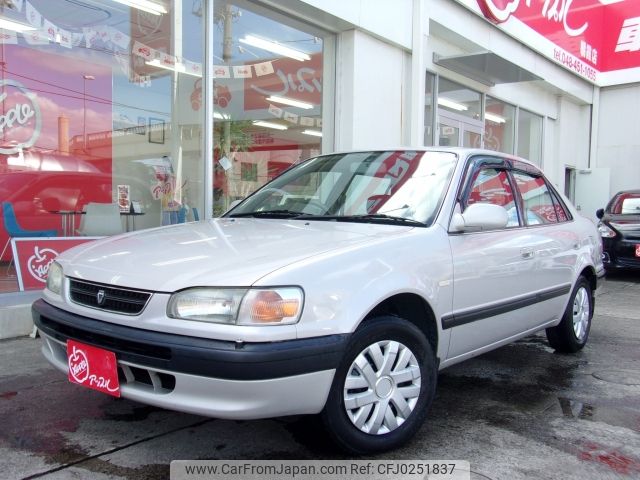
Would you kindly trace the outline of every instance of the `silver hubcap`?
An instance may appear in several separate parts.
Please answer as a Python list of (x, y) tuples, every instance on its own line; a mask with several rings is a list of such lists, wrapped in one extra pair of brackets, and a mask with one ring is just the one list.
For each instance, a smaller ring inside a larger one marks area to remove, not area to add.
[(406, 421), (416, 406), (420, 392), (421, 374), (417, 359), (410, 349), (397, 341), (380, 341), (365, 348), (355, 359), (350, 367), (345, 380), (344, 391), (344, 405), (348, 416), (353, 424), (360, 430), (366, 433), (379, 435), (393, 431)]
[(573, 304), (573, 327), (576, 338), (580, 341), (582, 341), (586, 335), (589, 322), (590, 310), (590, 305), (589, 292), (585, 287), (581, 287), (576, 293)]

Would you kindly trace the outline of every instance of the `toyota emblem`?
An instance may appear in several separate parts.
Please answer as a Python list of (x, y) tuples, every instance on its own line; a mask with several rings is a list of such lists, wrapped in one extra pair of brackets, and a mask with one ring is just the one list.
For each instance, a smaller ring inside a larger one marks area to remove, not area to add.
[(97, 304), (101, 306), (104, 304), (105, 298), (105, 291), (101, 289), (101, 290), (98, 291), (96, 296)]

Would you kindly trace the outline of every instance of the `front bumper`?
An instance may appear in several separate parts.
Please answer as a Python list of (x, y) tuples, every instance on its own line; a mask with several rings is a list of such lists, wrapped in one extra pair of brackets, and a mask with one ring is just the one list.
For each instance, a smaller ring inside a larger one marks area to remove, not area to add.
[(32, 307), (33, 318), (44, 339), (43, 354), (60, 371), (67, 373), (66, 340), (71, 339), (116, 353), (122, 396), (145, 403), (171, 409), (221, 418), (248, 419), (297, 414), (317, 413), (323, 408), (337, 367), (342, 357), (349, 335), (339, 335), (265, 343), (230, 342), (169, 334), (113, 324), (73, 314), (52, 306), (43, 300), (37, 300)]

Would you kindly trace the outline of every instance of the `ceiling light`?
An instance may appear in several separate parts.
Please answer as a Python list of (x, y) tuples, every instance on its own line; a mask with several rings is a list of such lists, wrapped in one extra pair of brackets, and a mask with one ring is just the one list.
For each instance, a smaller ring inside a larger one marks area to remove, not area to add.
[(112, 0), (117, 2), (152, 14), (157, 15), (166, 14), (167, 12), (166, 8), (162, 5), (157, 3), (150, 0)]
[(36, 28), (16, 21), (10, 20), (4, 17), (0, 17), (0, 29), (4, 29), (13, 31), (21, 33), (21, 32), (30, 31), (36, 30)]
[(461, 104), (449, 99), (443, 97), (439, 97), (437, 103), (442, 106), (446, 107), (459, 111), (464, 111), (468, 110), (468, 106)]
[(317, 130), (314, 130), (306, 129), (301, 132), (304, 134), (318, 137), (322, 137), (322, 132)]
[(174, 66), (162, 64), (159, 59), (155, 59), (151, 61), (145, 61), (146, 65), (164, 69), (197, 77), (202, 77), (202, 75), (194, 72), (187, 71), (185, 65), (181, 63), (177, 62), (174, 65)]
[(485, 119), (498, 124), (506, 123), (506, 119), (503, 117), (489, 112), (485, 112)]
[(296, 107), (304, 109), (311, 109), (315, 106), (309, 103), (296, 100), (285, 97), (271, 95), (265, 99), (274, 103), (278, 103)]
[(269, 40), (267, 40), (250, 35), (246, 35), (244, 38), (239, 39), (239, 42), (247, 44), (270, 52), (278, 54), (300, 61), (310, 60), (310, 56), (308, 54)]
[(289, 127), (283, 125), (271, 122), (263, 121), (253, 121), (253, 125), (268, 128), (279, 130), (287, 130), (288, 128)]

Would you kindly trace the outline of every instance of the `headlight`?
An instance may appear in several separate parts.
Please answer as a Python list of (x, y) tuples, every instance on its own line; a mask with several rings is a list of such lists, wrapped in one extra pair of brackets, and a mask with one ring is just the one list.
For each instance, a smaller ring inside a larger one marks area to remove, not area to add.
[(195, 288), (182, 291), (175, 294), (171, 297), (168, 307), (168, 316), (174, 318), (178, 318), (218, 323), (234, 324), (236, 320), (238, 311), (242, 298), (246, 292), (246, 289), (219, 289)]
[(169, 302), (167, 311), (168, 317), (217, 323), (245, 325), (278, 325), (295, 323), (299, 320), (302, 309), (303, 301), (302, 289), (295, 287), (283, 287), (281, 288), (257, 289), (194, 288), (182, 291), (173, 295)]
[(61, 289), (63, 277), (63, 273), (62, 268), (56, 261), (50, 264), (48, 270), (46, 288), (52, 292), (59, 295), (61, 294)]
[(616, 236), (616, 232), (603, 223), (599, 223), (598, 226), (598, 230), (603, 238), (612, 238)]

